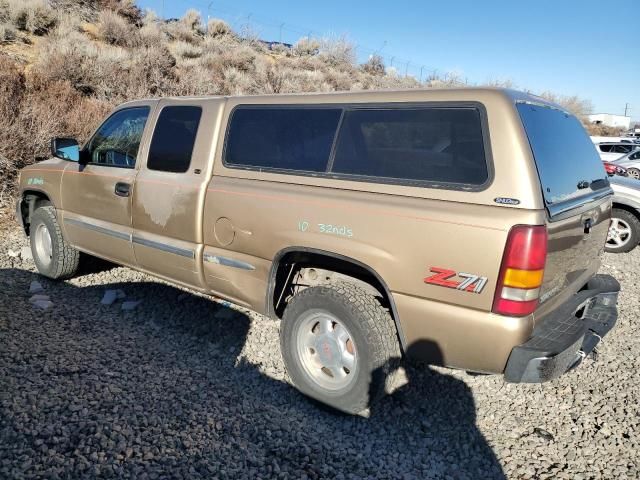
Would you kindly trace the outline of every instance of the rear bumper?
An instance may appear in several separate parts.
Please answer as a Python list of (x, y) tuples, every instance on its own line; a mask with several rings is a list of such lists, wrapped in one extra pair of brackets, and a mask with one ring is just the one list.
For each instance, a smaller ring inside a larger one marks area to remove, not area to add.
[(504, 374), (506, 382), (523, 383), (539, 383), (554, 379), (575, 367), (593, 350), (605, 334), (614, 327), (617, 317), (616, 303), (620, 285), (614, 278), (608, 275), (596, 275), (587, 283), (586, 287), (541, 321), (534, 329), (531, 338), (526, 342), (514, 348), (509, 357)]

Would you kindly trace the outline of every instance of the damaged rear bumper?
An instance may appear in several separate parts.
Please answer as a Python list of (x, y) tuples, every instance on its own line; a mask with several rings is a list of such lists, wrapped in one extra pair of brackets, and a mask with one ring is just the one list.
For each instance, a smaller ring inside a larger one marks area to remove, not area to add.
[(509, 357), (504, 374), (506, 382), (523, 383), (539, 383), (554, 379), (575, 367), (587, 356), (613, 327), (617, 319), (617, 297), (620, 287), (619, 282), (609, 275), (596, 275), (587, 284), (585, 289), (579, 292), (535, 327), (531, 338), (525, 343), (514, 348)]

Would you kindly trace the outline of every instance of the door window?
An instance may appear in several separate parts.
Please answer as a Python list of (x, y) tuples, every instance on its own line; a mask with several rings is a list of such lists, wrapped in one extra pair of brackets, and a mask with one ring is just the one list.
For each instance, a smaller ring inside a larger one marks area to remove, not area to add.
[(151, 143), (147, 165), (150, 170), (178, 173), (185, 173), (189, 168), (202, 111), (201, 107), (189, 106), (166, 106), (160, 113)]
[(83, 150), (82, 154), (88, 163), (105, 166), (134, 168), (142, 136), (149, 112), (148, 106), (123, 109), (114, 113), (103, 123)]

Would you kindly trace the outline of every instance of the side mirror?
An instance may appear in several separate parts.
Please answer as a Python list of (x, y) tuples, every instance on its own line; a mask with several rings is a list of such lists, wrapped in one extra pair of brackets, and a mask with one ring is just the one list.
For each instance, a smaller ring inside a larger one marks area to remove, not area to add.
[(77, 162), (80, 160), (80, 150), (78, 142), (75, 139), (71, 138), (56, 137), (51, 140), (51, 153), (54, 157), (66, 160)]

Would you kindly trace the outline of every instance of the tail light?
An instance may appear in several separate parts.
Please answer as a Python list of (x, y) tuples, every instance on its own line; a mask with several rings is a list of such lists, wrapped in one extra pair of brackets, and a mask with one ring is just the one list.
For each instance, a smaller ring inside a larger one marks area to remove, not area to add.
[(543, 278), (547, 252), (547, 232), (545, 226), (537, 226), (517, 225), (510, 230), (506, 244), (493, 304), (493, 312), (501, 315), (516, 316), (527, 316), (537, 308)]

